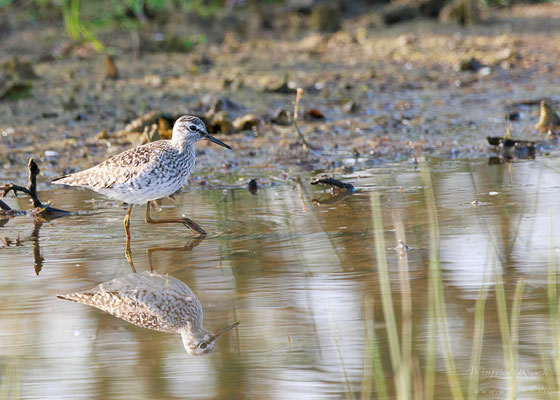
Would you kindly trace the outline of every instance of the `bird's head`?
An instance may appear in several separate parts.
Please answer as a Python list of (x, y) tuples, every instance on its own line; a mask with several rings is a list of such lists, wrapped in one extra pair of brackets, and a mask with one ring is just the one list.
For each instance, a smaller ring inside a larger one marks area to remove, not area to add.
[(209, 354), (214, 350), (218, 337), (224, 333), (238, 326), (239, 322), (233, 324), (226, 327), (215, 333), (210, 332), (202, 328), (194, 332), (186, 330), (180, 332), (181, 334), (184, 347), (188, 354), (197, 356)]
[(197, 117), (189, 115), (185, 115), (176, 120), (173, 129), (173, 134), (172, 139), (175, 141), (185, 142), (192, 145), (198, 141), (203, 140), (207, 140), (231, 150), (230, 146), (215, 138), (209, 134), (203, 121)]

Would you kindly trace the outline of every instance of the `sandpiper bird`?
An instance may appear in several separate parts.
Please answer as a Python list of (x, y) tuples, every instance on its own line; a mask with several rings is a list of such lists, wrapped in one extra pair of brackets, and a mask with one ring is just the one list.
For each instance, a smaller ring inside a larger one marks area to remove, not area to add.
[(203, 310), (197, 297), (185, 283), (173, 277), (145, 271), (140, 273), (133, 273), (101, 284), (90, 290), (57, 296), (60, 298), (73, 301), (95, 307), (109, 313), (130, 323), (141, 327), (168, 333), (180, 333), (186, 351), (191, 355), (202, 355), (210, 353), (214, 348), (218, 337), (225, 332), (239, 326), (239, 321), (224, 328), (215, 333), (210, 332), (203, 327)]
[(231, 149), (228, 145), (210, 135), (207, 131), (204, 122), (195, 116), (186, 115), (179, 118), (175, 123), (171, 140), (161, 140), (149, 143), (123, 152), (89, 169), (53, 179), (53, 183), (87, 188), (103, 194), (109, 197), (130, 204), (124, 220), (125, 231), (127, 238), (127, 244), (130, 237), (130, 216), (133, 205), (147, 203), (146, 215), (145, 219), (147, 223), (181, 223), (203, 235), (207, 233), (197, 224), (188, 218), (155, 220), (150, 217), (151, 201), (167, 197), (175, 193), (182, 188), (195, 165), (195, 158), (194, 144), (198, 141), (205, 139), (218, 144), (226, 148)]

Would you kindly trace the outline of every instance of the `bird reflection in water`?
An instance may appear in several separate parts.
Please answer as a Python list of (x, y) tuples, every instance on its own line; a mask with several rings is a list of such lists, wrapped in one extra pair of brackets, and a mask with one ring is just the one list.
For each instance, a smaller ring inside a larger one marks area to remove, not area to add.
[[(138, 273), (133, 273), (101, 284), (89, 290), (59, 296), (57, 297), (95, 307), (130, 323), (141, 327), (168, 333), (177, 333), (181, 334), (184, 347), (189, 355), (204, 355), (213, 351), (220, 335), (238, 326), (239, 321), (214, 333), (203, 327), (203, 310), (197, 297), (185, 283), (171, 276), (159, 274), (152, 270)], [(160, 248), (166, 250), (170, 248)]]

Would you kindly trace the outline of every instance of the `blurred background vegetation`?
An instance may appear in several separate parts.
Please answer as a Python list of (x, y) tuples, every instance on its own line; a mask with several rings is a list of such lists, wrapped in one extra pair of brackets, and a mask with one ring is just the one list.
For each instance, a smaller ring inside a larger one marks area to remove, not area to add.
[[(222, 41), (226, 32), (233, 32), (241, 39), (247, 39), (259, 32), (267, 31), (291, 35), (310, 30), (329, 32), (345, 30), (344, 20), (350, 18), (368, 15), (367, 28), (371, 30), (421, 17), (438, 19), (444, 23), (457, 23), (463, 25), (477, 24), (481, 19), (480, 13), (488, 9), (511, 6), (522, 1), (514, 0), (294, 0), (101, 0), (97, 1), (63, 0), (0, 0), (0, 13), (8, 23), (15, 24), (23, 22), (63, 22), (69, 37), (78, 42), (88, 42), (100, 53), (111, 52), (105, 46), (114, 32), (128, 32), (132, 38), (133, 48), (151, 50), (152, 45), (141, 40), (144, 34), (154, 34), (154, 29), (158, 31), (156, 39), (158, 49), (164, 51), (187, 51), (197, 44), (209, 41)], [(525, 0), (524, 3), (538, 2), (538, 0)]]

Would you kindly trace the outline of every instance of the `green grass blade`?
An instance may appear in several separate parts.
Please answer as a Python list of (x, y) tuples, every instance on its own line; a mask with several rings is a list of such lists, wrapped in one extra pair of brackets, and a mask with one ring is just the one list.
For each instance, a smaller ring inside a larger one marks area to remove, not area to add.
[(88, 30), (85, 26), (81, 25), (80, 30), (84, 39), (92, 45), (98, 53), (104, 53), (105, 51), (104, 45)]
[[(519, 327), (519, 322), (521, 307), (521, 303), (525, 284), (524, 280), (519, 280), (517, 283), (512, 304), (511, 319), (511, 324), (510, 328), (511, 334), (511, 348), (512, 372), (517, 370)], [(510, 396), (511, 399), (515, 399), (517, 392), (517, 379), (511, 379)], [(516, 373), (511, 374), (515, 377)]]
[(480, 288), (475, 308), (475, 315), (472, 353), (471, 354), (471, 359), (469, 380), (468, 395), (468, 400), (476, 400), (478, 397), (478, 390), (480, 362), (481, 358), (483, 340), (484, 328), (485, 307), (487, 296), (486, 277), (483, 284)]
[(424, 164), (422, 170), (422, 179), (425, 189), (425, 194), (429, 221), (430, 241), (430, 250), (429, 271), (431, 288), (433, 295), (434, 308), (439, 328), (440, 337), (444, 352), (444, 359), (448, 381), (453, 399), (464, 399), (458, 378), (452, 353), (446, 321), (445, 300), (443, 290), (443, 285), (441, 275), (441, 268), (439, 256), (439, 232), (436, 203), (430, 173)]
[(406, 389), (406, 381), (404, 380), (401, 355), (399, 340), (392, 298), (385, 246), (384, 233), (380, 202), (378, 193), (371, 193), (371, 204), (374, 226), (378, 275), (381, 294), (384, 317), (389, 345), (389, 349), (395, 381), (396, 392), (399, 399), (408, 399), (410, 396)]
[[(502, 343), (502, 348), (504, 356), (505, 371), (514, 371), (512, 341), (508, 319), (507, 306), (504, 286), (502, 276), (497, 270), (496, 261), (493, 265), (494, 272), (495, 290), (499, 324)], [(517, 380), (515, 374), (510, 374), (510, 389), (516, 385), (513, 381)], [(511, 399), (511, 390), (507, 397)]]
[[(412, 344), (412, 307), (411, 292), (409, 272), (408, 257), (405, 250), (398, 258), (401, 295), (401, 313), (402, 317), (401, 328), (402, 370), (403, 377), (405, 389), (408, 394), (411, 389)], [(395, 231), (395, 235), (397, 247), (402, 243), (406, 243), (405, 231), (402, 219), (395, 214), (393, 216)]]
[[(367, 347), (370, 362), (376, 389), (377, 397), (380, 400), (389, 398), (384, 374), (382, 361), (380, 355), (380, 351), (375, 331), (375, 315), (373, 299), (370, 301), (366, 301), (365, 308), (366, 318), (364, 319), (366, 322), (365, 327), (366, 331)], [(371, 391), (365, 392), (363, 389), (362, 394), (362, 399), (371, 398)]]
[(553, 362), (556, 381), (556, 386), (555, 391), (560, 390), (560, 326), (558, 300), (557, 285), (557, 260), (553, 251), (554, 247), (552, 240), (552, 219), (551, 217), (550, 230), (550, 249), (549, 260), (547, 270), (547, 295), (553, 347), (555, 356)]
[(437, 322), (435, 308), (435, 299), (433, 287), (434, 285), (430, 282), (433, 278), (429, 275), (428, 280), (428, 316), (427, 314), (428, 322), (428, 341), (426, 347), (426, 359), (424, 379), (424, 400), (433, 400), (434, 396), (435, 378), (436, 360), (437, 342), (436, 344), (437, 326)]

